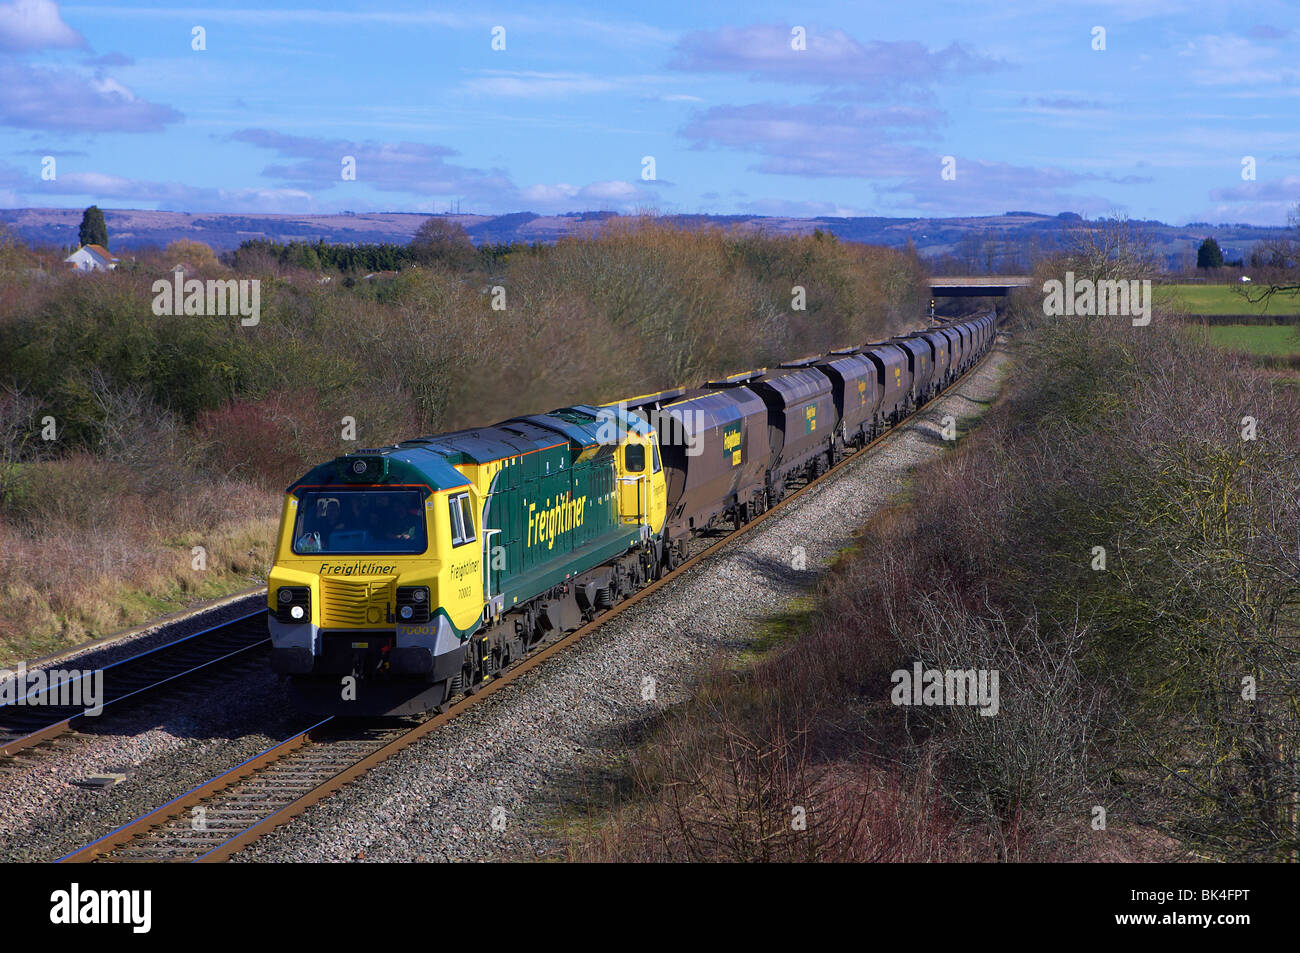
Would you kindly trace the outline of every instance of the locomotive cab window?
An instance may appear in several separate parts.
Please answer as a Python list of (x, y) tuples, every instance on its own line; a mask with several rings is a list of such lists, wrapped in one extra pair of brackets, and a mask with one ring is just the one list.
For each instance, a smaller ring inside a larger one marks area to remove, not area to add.
[(475, 541), (475, 531), (468, 493), (461, 493), (449, 499), (450, 520), (452, 529), (452, 538), (453, 546), (458, 546)]
[(661, 472), (662, 468), (657, 440), (652, 446), (653, 472), (657, 474), (657, 473)]
[(640, 444), (628, 443), (625, 448), (625, 464), (626, 468), (629, 472), (638, 473), (645, 471), (645, 447)]
[(423, 505), (420, 492), (415, 490), (354, 490), (350, 491), (305, 491), (300, 494), (292, 546), (294, 554), (419, 554), (425, 552), (427, 545)]

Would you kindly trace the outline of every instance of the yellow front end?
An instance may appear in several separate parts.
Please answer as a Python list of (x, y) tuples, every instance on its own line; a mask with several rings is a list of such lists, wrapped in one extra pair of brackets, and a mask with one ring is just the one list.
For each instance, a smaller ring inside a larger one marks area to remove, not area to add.
[(477, 494), (473, 486), (438, 492), (424, 488), (378, 486), (358, 488), (301, 488), (285, 497), (275, 561), (267, 583), (274, 666), (282, 674), (368, 678), (407, 674), (429, 677), (439, 673), (436, 657), (454, 655), (458, 666), (462, 639), (476, 628), (483, 614), (482, 552)]

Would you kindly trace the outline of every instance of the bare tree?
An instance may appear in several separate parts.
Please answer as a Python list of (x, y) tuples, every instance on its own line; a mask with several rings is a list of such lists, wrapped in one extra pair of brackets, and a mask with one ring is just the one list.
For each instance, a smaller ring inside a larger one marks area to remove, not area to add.
[(466, 266), (474, 257), (473, 244), (468, 234), (462, 226), (443, 217), (431, 216), (420, 225), (409, 244), (421, 262), (427, 264), (439, 262), (452, 266)]
[(1150, 235), (1123, 216), (1113, 218), (1090, 221), (1084, 220), (1068, 228), (1066, 234), (1066, 251), (1070, 265), (1078, 276), (1095, 280), (1130, 280), (1151, 277), (1162, 268)]
[(1254, 285), (1242, 292), (1250, 303), (1266, 303), (1279, 294), (1300, 294), (1300, 202), (1289, 214), (1289, 225), (1294, 235), (1285, 235), (1260, 243), (1257, 253), (1266, 258), (1270, 278), (1266, 284)]

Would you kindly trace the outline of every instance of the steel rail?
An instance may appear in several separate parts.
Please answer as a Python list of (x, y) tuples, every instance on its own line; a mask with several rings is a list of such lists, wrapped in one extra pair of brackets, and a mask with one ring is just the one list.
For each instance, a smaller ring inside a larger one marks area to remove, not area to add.
[[(111, 708), (216, 669), (230, 665), (246, 657), (251, 657), (269, 646), (269, 637), (258, 638), (215, 657), (206, 657), (200, 662), (177, 671), (169, 664), (169, 657), (188, 652), (202, 652), (205, 643), (194, 640), (222, 638), (215, 634), (228, 630), (232, 639), (239, 629), (266, 615), (264, 609), (210, 627), (98, 668), (84, 671), (37, 691), (29, 692), (17, 701), (0, 707), (0, 756), (9, 756), (69, 732), (87, 718), (98, 718)], [(78, 682), (98, 674), (103, 677), (106, 696), (96, 714), (89, 714), (93, 709), (85, 708), (68, 715), (63, 715), (69, 706), (50, 705), (39, 700), (65, 694)], [(45, 709), (56, 709), (59, 715), (32, 731), (22, 727), (19, 733), (6, 732), (4, 726), (7, 717), (12, 723), (32, 720)], [(115, 691), (110, 680), (117, 675), (123, 684)], [(149, 676), (151, 666), (158, 674)]]

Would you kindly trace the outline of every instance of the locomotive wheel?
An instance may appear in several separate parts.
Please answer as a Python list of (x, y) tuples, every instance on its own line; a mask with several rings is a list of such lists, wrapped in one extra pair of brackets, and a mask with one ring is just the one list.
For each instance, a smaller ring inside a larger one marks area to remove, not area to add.
[(442, 702), (434, 707), (434, 711), (438, 713), (442, 713), (450, 707), (453, 700), (461, 691), (461, 677), (458, 675), (442, 682), (443, 692)]
[(460, 680), (466, 694), (472, 695), (477, 693), (481, 688), (482, 670), (481, 662), (477, 659), (477, 652), (472, 639), (467, 643), (466, 658), (462, 668)]

